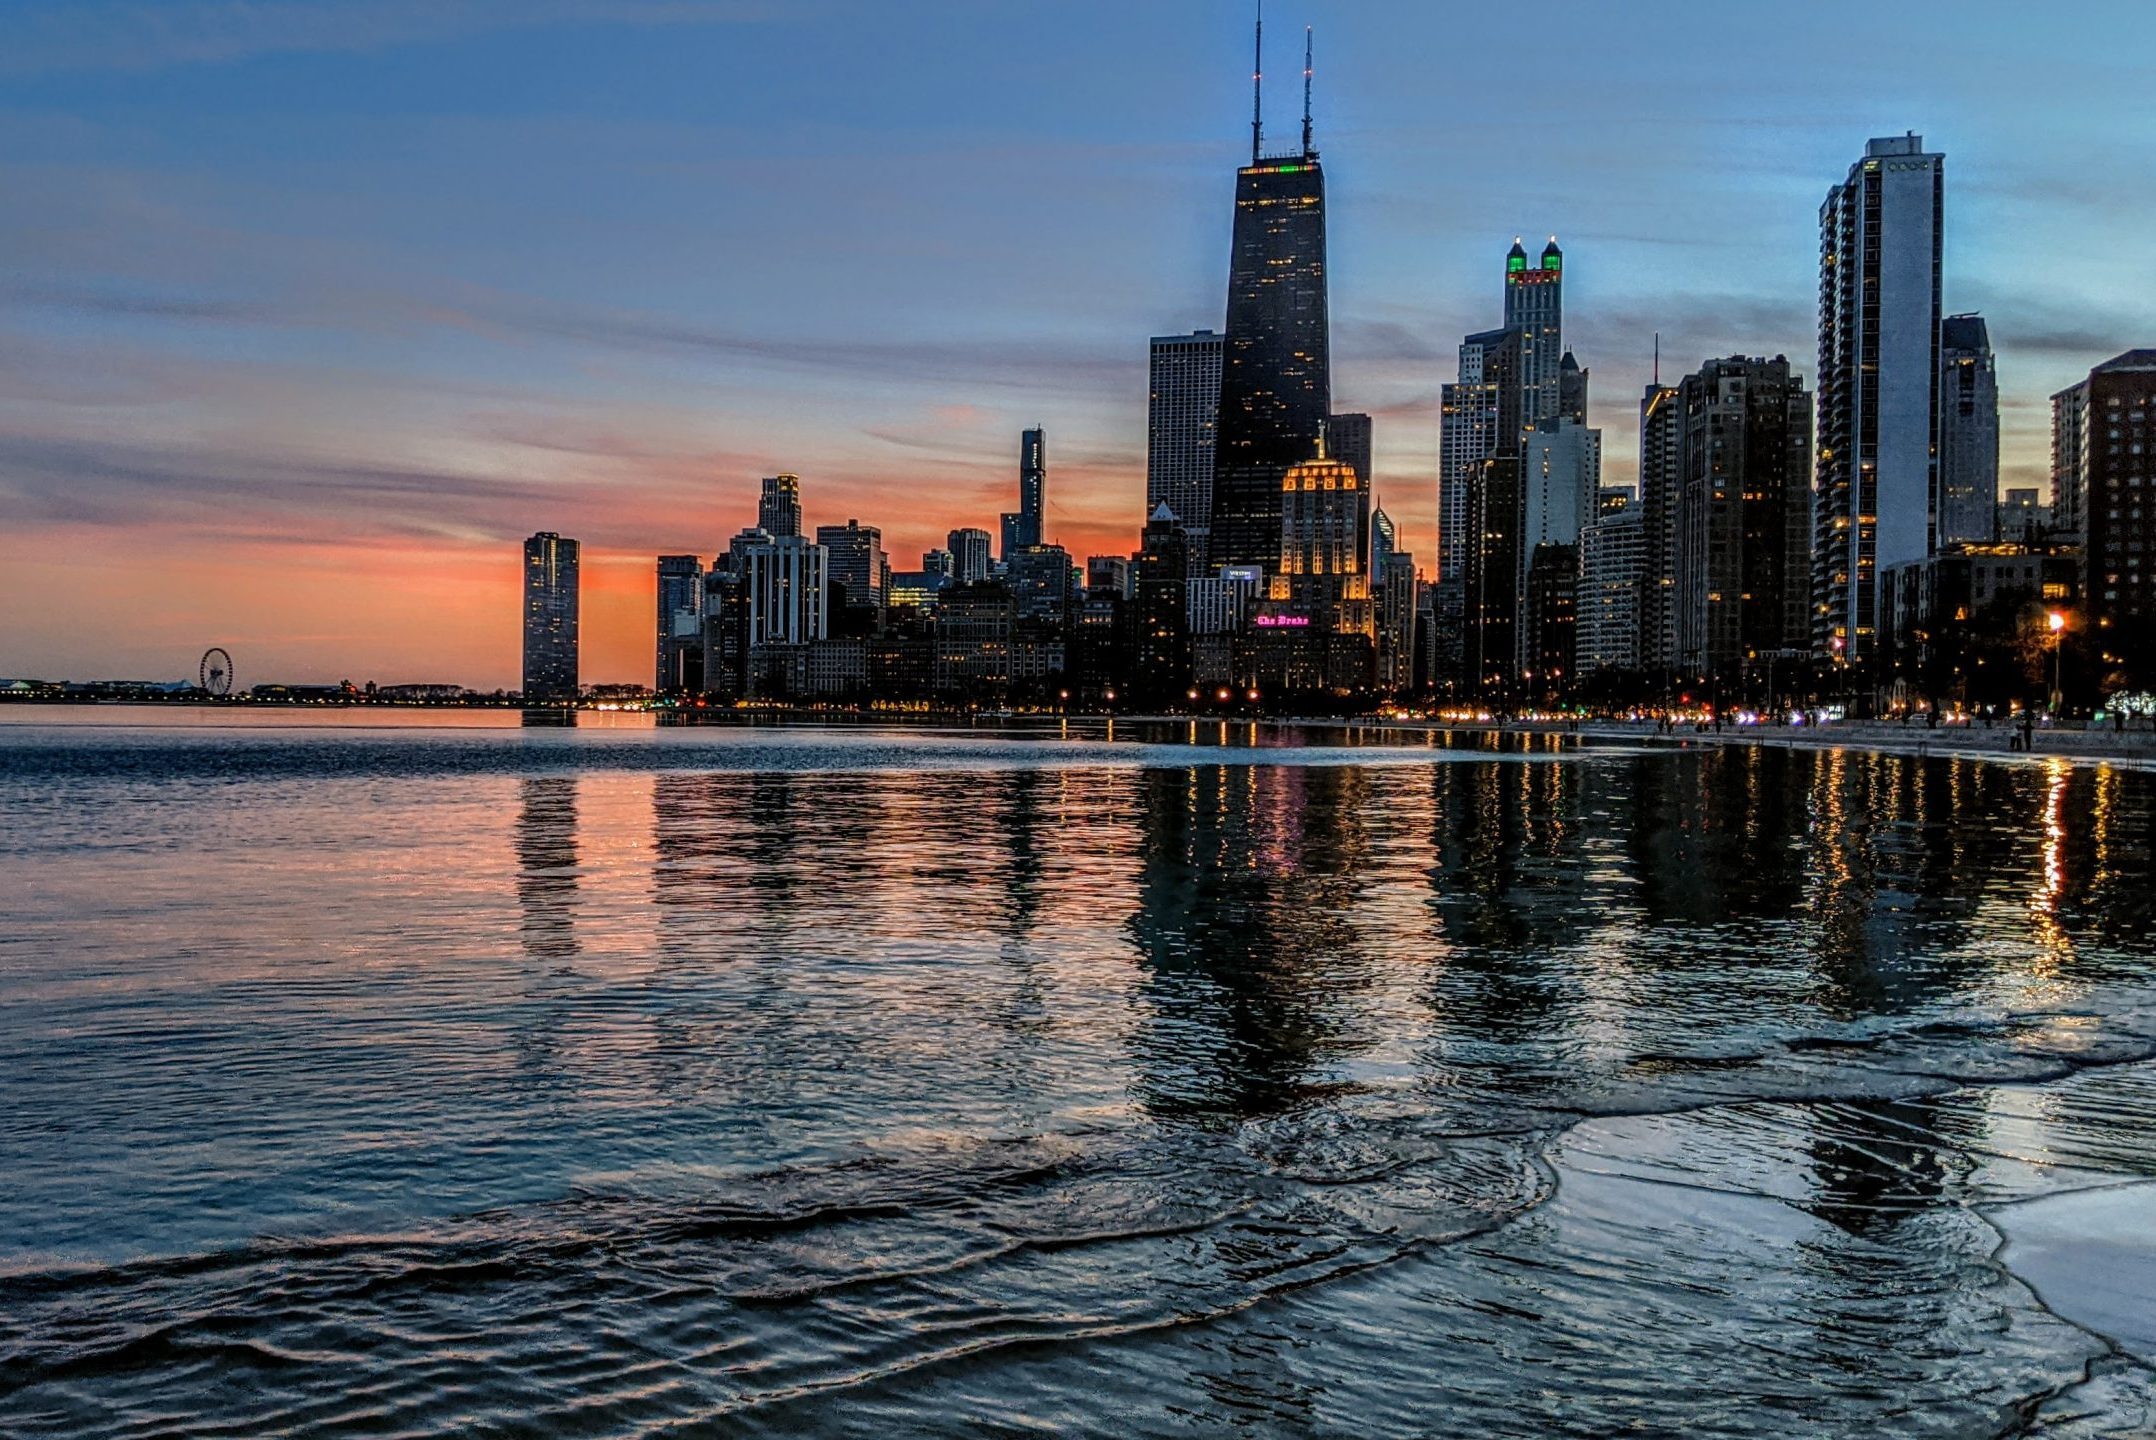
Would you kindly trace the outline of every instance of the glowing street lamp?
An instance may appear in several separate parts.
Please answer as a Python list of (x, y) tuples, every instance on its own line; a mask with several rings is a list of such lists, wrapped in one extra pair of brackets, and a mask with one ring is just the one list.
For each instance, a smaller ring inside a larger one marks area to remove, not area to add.
[(2063, 632), (2066, 626), (2066, 616), (2058, 610), (2047, 611), (2046, 622), (2050, 634), (2053, 656), (2052, 679), (2050, 700), (2051, 708), (2055, 713), (2061, 709), (2061, 688), (2060, 675)]

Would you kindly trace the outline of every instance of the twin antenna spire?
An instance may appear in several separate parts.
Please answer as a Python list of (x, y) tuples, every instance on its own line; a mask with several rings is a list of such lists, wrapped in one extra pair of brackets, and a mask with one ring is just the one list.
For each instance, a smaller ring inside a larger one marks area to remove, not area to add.
[[(1252, 164), (1258, 164), (1262, 157), (1262, 79), (1263, 71), (1262, 48), (1262, 0), (1258, 0), (1254, 44), (1252, 144)], [(1307, 159), (1314, 155), (1311, 107), (1313, 66), (1312, 61), (1312, 29), (1305, 26), (1305, 60), (1303, 73), (1302, 155)]]

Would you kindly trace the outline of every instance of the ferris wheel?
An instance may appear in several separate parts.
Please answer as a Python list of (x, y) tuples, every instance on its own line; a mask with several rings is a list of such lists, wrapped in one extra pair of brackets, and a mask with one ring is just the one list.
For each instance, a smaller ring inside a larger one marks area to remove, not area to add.
[(199, 683), (202, 690), (213, 698), (226, 698), (231, 694), (234, 681), (233, 662), (228, 652), (220, 647), (212, 647), (204, 653), (199, 666)]

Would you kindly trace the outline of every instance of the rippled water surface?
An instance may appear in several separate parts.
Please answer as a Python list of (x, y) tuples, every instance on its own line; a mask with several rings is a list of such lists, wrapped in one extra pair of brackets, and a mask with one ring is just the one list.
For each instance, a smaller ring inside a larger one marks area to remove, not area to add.
[(2156, 775), (2100, 767), (1774, 750), (1445, 745), (1422, 736), (1231, 730), (1003, 735), (965, 731), (259, 726), (6, 715), (0, 733), (0, 1433), (15, 1435), (1727, 1435), (2141, 1435), (2156, 1419), (2142, 1283), (2156, 1226)]

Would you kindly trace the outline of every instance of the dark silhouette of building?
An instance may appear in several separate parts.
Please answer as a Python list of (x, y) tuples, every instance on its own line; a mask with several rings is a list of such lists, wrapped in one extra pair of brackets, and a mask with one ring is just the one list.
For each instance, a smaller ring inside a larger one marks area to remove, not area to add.
[(2085, 518), (2089, 639), (2109, 688), (2145, 688), (2156, 684), (2156, 499), (2150, 498), (2156, 487), (2156, 347), (2128, 351), (2095, 367), (2079, 387), (2080, 441), (2069, 478), (2077, 512)]
[(661, 555), (657, 561), (656, 655), (654, 688), (661, 693), (695, 693), (703, 690), (703, 622), (705, 587), (704, 569), (698, 555)]
[(799, 476), (783, 473), (777, 476), (763, 478), (759, 508), (758, 528), (774, 539), (801, 537), (803, 516)]
[(552, 532), (538, 532), (524, 542), (522, 606), (522, 695), (527, 701), (574, 702), (579, 692), (579, 543)]
[(1999, 416), (1995, 360), (1984, 319), (1976, 313), (1948, 316), (1942, 323), (1939, 401), (1939, 495), (1938, 544), (1981, 543), (2001, 538), (1996, 533), (1999, 468)]
[(1770, 359), (1734, 357), (1709, 362), (1680, 383), (1677, 403), (1680, 415), (1674, 604), (1679, 666), (1716, 681), (1736, 677), (1751, 660), (1787, 652), (1807, 652), (1810, 644), (1811, 399), (1783, 356)]
[(1237, 172), (1208, 555), (1211, 565), (1259, 565), (1271, 572), (1279, 557), (1281, 481), (1290, 467), (1310, 457), (1330, 410), (1329, 344), (1324, 187), (1317, 151), (1311, 146), (1307, 104), (1302, 147), (1297, 153), (1263, 156), (1261, 121), (1254, 115), (1252, 163)]

